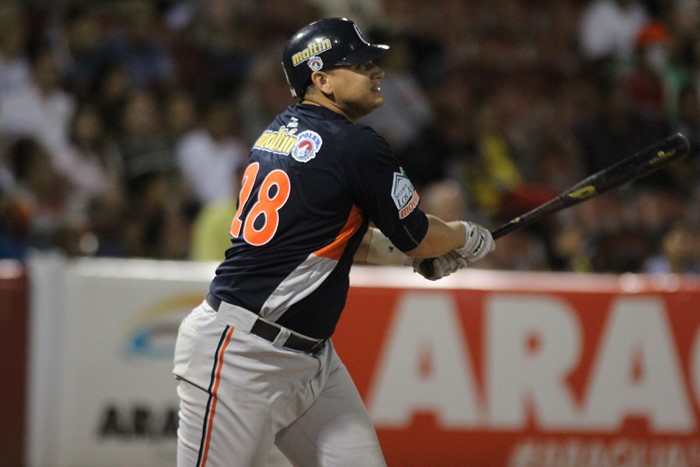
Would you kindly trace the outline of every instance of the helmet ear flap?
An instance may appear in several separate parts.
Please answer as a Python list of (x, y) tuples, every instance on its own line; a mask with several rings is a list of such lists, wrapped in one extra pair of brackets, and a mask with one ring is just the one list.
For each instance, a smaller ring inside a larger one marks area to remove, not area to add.
[(290, 92), (293, 98), (300, 98), (304, 96), (298, 96), (295, 87), (292, 85), (283, 60), (282, 64), (282, 68), (285, 76), (285, 78), (289, 86)]

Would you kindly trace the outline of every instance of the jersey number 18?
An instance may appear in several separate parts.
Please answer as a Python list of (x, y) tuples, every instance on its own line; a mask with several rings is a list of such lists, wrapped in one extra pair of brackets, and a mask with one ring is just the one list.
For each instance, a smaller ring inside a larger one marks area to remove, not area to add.
[(279, 211), (288, 200), (291, 188), (291, 184), (288, 175), (280, 169), (276, 169), (267, 174), (262, 181), (258, 191), (258, 196), (245, 218), (241, 217), (245, 206), (248, 204), (260, 166), (258, 162), (254, 162), (247, 167), (243, 175), (238, 207), (230, 228), (230, 233), (234, 238), (238, 238), (242, 230), (244, 240), (254, 246), (260, 246), (266, 244), (274, 237), (279, 225)]

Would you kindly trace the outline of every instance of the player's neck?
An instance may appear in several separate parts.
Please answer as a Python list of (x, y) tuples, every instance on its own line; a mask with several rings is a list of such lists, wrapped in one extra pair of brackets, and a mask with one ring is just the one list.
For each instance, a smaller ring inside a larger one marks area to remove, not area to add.
[(327, 108), (330, 110), (343, 116), (349, 120), (354, 123), (357, 120), (347, 113), (342, 110), (337, 104), (331, 100), (326, 98), (317, 99), (306, 97), (300, 103), (305, 104), (314, 105)]
[(301, 104), (308, 104), (313, 105), (320, 106), (322, 105), (318, 103), (308, 99), (303, 99), (301, 102)]

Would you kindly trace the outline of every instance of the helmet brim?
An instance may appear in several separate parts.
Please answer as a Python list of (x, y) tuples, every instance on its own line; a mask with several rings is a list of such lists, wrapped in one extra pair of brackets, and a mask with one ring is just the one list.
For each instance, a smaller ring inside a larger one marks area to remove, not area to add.
[(351, 65), (364, 63), (375, 60), (382, 56), (389, 50), (389, 46), (384, 44), (371, 44), (361, 50), (348, 56), (337, 62), (334, 66)]

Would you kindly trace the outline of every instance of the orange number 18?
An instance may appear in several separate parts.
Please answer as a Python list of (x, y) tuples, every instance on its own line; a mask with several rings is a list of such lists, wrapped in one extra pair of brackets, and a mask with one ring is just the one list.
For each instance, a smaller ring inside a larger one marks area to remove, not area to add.
[[(239, 236), (243, 227), (243, 237), (246, 242), (254, 246), (260, 246), (269, 242), (273, 237), (279, 225), (279, 211), (288, 200), (291, 188), (291, 184), (288, 176), (284, 171), (277, 169), (270, 172), (263, 180), (259, 190), (257, 201), (253, 205), (245, 219), (241, 219), (242, 211), (249, 199), (259, 170), (259, 163), (255, 162), (248, 166), (243, 175), (238, 207), (230, 228), (230, 233), (235, 239)], [(256, 229), (255, 221), (262, 216), (263, 220)]]

